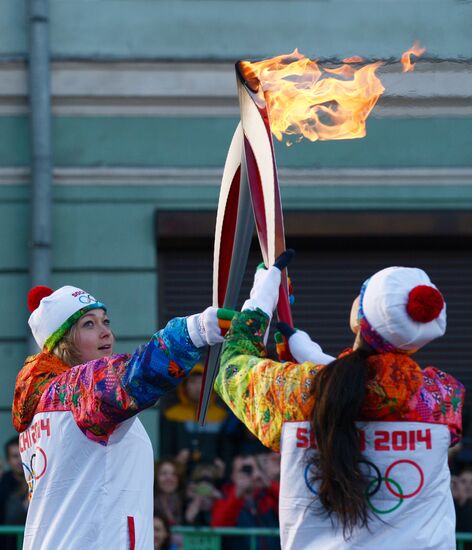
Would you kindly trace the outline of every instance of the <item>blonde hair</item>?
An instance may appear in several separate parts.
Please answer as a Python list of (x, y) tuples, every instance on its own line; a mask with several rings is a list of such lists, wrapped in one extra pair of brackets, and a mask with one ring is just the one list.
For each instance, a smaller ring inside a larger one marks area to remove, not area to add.
[(64, 335), (63, 337), (52, 350), (52, 353), (60, 359), (66, 364), (70, 366), (74, 366), (81, 363), (79, 349), (77, 345), (77, 335), (78, 327), (76, 322)]

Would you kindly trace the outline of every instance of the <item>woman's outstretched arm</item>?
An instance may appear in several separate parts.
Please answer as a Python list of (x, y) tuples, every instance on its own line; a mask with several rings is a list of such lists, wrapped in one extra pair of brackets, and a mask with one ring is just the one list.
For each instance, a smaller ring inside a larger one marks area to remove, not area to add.
[(267, 353), (264, 344), (264, 335), (270, 319), (260, 309), (244, 311), (236, 314), (226, 337), (221, 360), (221, 366), (214, 388), (234, 413), (261, 442), (275, 451), (279, 451), (282, 426), (284, 421), (298, 421), (311, 418), (313, 403), (311, 392), (313, 378), (322, 366), (307, 362), (300, 364), (287, 362), (281, 363), (267, 359)]
[(165, 328), (155, 333), (148, 343), (141, 346), (132, 354), (113, 355), (76, 366), (54, 379), (42, 397), (40, 405), (41, 410), (70, 410), (78, 426), (89, 438), (105, 445), (117, 424), (135, 415), (144, 409), (154, 404), (159, 398), (179, 384), (201, 358), (201, 350), (194, 345), (189, 335), (185, 318), (175, 318), (169, 322)]

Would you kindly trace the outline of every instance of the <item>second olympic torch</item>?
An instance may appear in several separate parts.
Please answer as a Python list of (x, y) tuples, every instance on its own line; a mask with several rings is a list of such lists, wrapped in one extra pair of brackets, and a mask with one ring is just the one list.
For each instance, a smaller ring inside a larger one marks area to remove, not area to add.
[[(282, 209), (274, 149), (266, 101), (260, 84), (253, 74), (244, 71), (243, 63), (239, 62), (236, 66), (236, 71), (241, 120), (234, 134), (228, 153), (223, 174), (218, 207), (215, 234), (213, 288), (213, 303), (214, 307), (236, 308), (242, 280), (246, 266), (255, 223), (263, 260), (267, 268), (273, 264), (278, 255), (285, 251), (285, 241)], [(210, 350), (204, 374), (198, 416), (200, 424), (204, 423), (210, 397), (218, 370), (221, 346), (213, 346)], [(293, 325), (288, 293), (287, 271), (283, 269), (277, 311), (278, 319)]]

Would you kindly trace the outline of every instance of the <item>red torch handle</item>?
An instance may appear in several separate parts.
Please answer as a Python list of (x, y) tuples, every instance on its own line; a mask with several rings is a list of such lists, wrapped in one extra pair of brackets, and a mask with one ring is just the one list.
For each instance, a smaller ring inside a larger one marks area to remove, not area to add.
[(282, 273), (282, 281), (279, 290), (279, 299), (277, 307), (277, 314), (278, 320), (286, 323), (293, 327), (293, 322), (288, 292), (288, 288), (287, 273), (285, 269)]

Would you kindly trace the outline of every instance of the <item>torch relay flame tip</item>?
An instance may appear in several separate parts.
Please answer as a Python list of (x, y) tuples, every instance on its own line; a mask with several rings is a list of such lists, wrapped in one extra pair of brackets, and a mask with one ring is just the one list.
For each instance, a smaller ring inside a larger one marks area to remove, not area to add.
[(290, 144), (304, 138), (310, 141), (359, 138), (365, 135), (365, 123), (368, 115), (384, 91), (384, 89), (375, 71), (384, 63), (376, 62), (356, 67), (353, 63), (360, 63), (362, 58), (350, 58), (348, 62), (332, 68), (324, 67), (315, 60), (309, 59), (295, 48), (293, 52), (266, 60), (251, 62), (245, 61), (240, 63), (245, 81), (252, 90), (256, 88), (254, 84), (257, 80), (257, 88), (263, 92), (269, 115), (272, 133), (280, 141), (286, 136), (296, 136), (289, 140)]
[(414, 70), (415, 63), (412, 59), (413, 56), (415, 61), (422, 55), (423, 55), (426, 50), (426, 48), (420, 46), (419, 41), (415, 41), (410, 49), (404, 52), (401, 57), (401, 62), (403, 67), (402, 72), (410, 72)]
[[(332, 68), (302, 55), (296, 47), (291, 53), (256, 62), (241, 61), (236, 64), (238, 75), (244, 85), (252, 92), (264, 98), (270, 120), (271, 132), (280, 141), (290, 136), (286, 143), (290, 145), (304, 138), (310, 141), (360, 138), (366, 136), (366, 119), (383, 93), (384, 88), (376, 72), (385, 63), (381, 61), (367, 62), (360, 56), (351, 56)], [(416, 59), (426, 51), (416, 40), (412, 47), (401, 56), (403, 72), (413, 71), (414, 67), (413, 55)]]

